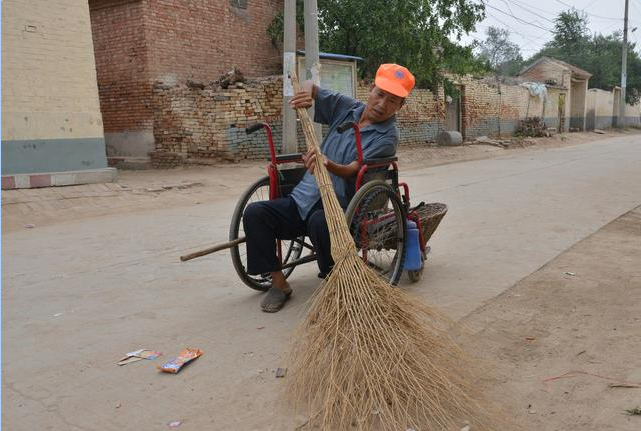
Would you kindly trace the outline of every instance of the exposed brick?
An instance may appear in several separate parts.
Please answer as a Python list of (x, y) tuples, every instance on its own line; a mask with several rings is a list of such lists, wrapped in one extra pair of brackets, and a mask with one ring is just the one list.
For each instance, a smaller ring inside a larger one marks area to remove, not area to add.
[(281, 57), (265, 33), (274, 16), (283, 6), (282, 0), (270, 0), (247, 2), (247, 9), (234, 7), (229, 0), (212, 1), (208, 0), (89, 0), (101, 107), (105, 132), (151, 131), (154, 122), (153, 86), (156, 81), (171, 86), (189, 81), (206, 84), (236, 66), (247, 76), (260, 76), (279, 72), (281, 68)]
[(51, 186), (51, 175), (49, 174), (40, 174), (38, 175), (31, 175), (29, 176), (30, 180), (30, 185), (32, 188), (43, 187), (47, 187)]
[[(247, 136), (244, 130), (246, 126), (259, 121), (266, 121), (272, 128), (276, 150), (280, 152), (282, 137), (282, 80), (278, 75), (249, 81), (243, 85), (222, 89), (214, 84), (205, 85), (202, 89), (180, 84), (172, 86), (156, 85), (153, 92), (154, 122), (153, 126), (156, 149), (152, 154), (152, 164), (156, 167), (169, 167), (185, 164), (211, 163), (217, 159), (233, 160), (266, 158), (269, 154), (266, 135), (263, 130)], [(501, 133), (511, 134), (520, 120), (528, 116), (542, 116), (543, 107), (539, 99), (531, 96), (526, 88), (515, 85), (501, 85), (500, 95), (497, 85), (470, 78), (462, 78), (457, 81), (461, 86), (463, 131), (467, 139), (483, 135), (496, 135), (500, 117)], [(426, 89), (415, 89), (398, 114), (398, 119), (401, 137), (400, 145), (423, 144), (433, 141), (438, 133), (445, 129), (445, 96), (442, 89), (436, 94)], [(360, 82), (357, 88), (357, 98), (365, 101), (369, 93), (370, 83)], [(305, 147), (303, 134), (299, 127), (298, 134), (299, 150), (304, 151)], [(548, 113), (555, 108), (545, 106)]]
[(13, 176), (2, 176), (1, 185), (1, 189), (4, 190), (10, 189), (14, 189), (16, 188), (15, 177)]

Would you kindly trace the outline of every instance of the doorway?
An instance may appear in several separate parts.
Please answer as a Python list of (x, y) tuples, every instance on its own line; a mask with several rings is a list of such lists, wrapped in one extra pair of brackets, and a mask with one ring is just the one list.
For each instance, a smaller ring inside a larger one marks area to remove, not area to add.
[(445, 130), (450, 131), (456, 131), (461, 132), (461, 91), (460, 87), (457, 87), (457, 90), (454, 95), (450, 96), (446, 96), (445, 123)]

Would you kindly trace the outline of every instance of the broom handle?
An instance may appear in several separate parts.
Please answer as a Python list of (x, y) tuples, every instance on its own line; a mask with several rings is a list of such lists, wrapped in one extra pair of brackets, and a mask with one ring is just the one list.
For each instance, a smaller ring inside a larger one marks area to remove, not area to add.
[[(330, 177), (326, 167), (323, 162), (324, 160), (313, 126), (306, 109), (302, 108), (295, 109), (300, 119), (308, 149), (314, 151), (316, 155), (314, 174), (319, 188), (329, 230), (331, 246), (331, 253), (336, 263), (339, 260), (347, 253), (356, 253), (354, 241), (349, 231), (343, 210), (339, 203)], [(293, 88), (296, 93), (300, 91), (300, 86), (295, 72), (291, 70), (291, 80)]]
[(231, 248), (242, 243), (246, 242), (246, 237), (241, 237), (234, 240), (224, 243), (213, 246), (209, 248), (191, 253), (186, 255), (180, 256), (180, 260), (184, 262), (195, 258), (203, 256), (222, 250), (226, 249)]

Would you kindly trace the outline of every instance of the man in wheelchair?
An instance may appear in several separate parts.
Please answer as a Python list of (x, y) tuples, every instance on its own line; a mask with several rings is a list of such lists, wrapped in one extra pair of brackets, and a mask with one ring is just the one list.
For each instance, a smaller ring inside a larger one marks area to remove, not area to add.
[[(391, 157), (395, 155), (399, 137), (395, 114), (403, 106), (405, 99), (414, 87), (415, 78), (405, 67), (394, 64), (382, 64), (378, 70), (366, 103), (316, 86), (310, 81), (304, 81), (300, 91), (289, 101), (293, 109), (315, 106), (314, 121), (330, 127), (321, 145), (325, 165), (330, 174), (339, 201), (345, 209), (354, 191), (354, 179), (360, 168), (357, 156), (353, 129), (341, 134), (336, 130), (339, 125), (352, 121), (360, 127), (363, 159)], [(291, 239), (304, 235), (308, 236), (314, 246), (321, 278), (325, 277), (333, 265), (330, 250), (330, 239), (319, 190), (313, 177), (315, 156), (311, 151), (302, 157), (308, 171), (289, 196), (250, 204), (246, 207), (243, 217), (243, 224), (247, 242), (247, 274), (271, 274), (272, 286), (260, 305), (264, 312), (277, 312), (290, 297), (292, 290), (283, 273), (276, 252), (276, 239)]]

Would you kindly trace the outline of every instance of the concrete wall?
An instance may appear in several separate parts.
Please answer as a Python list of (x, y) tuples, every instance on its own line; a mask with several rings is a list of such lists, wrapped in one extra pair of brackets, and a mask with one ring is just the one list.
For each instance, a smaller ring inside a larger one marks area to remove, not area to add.
[(570, 127), (575, 128), (581, 131), (585, 130), (586, 105), (587, 87), (588, 80), (584, 80), (580, 81), (573, 81), (571, 84), (571, 88), (570, 92), (571, 96), (570, 115)]
[(14, 174), (98, 169), (106, 167), (105, 147), (102, 120), (99, 104), (88, 4), (73, 0), (61, 0), (54, 2), (43, 0), (4, 0), (2, 4), (2, 175)]
[(602, 129), (607, 129), (613, 126), (613, 113), (614, 105), (612, 92), (598, 89), (590, 89), (587, 94), (587, 104), (586, 126), (587, 130)]
[(89, 0), (98, 71), (101, 106), (105, 123), (105, 136), (110, 157), (145, 158), (155, 149), (154, 118), (152, 103), (154, 84), (179, 85), (189, 80), (208, 83), (236, 66), (247, 76), (259, 76), (280, 72), (282, 59), (265, 32), (277, 12), (283, 8), (282, 0), (272, 0), (256, 2), (223, 0), (214, 1), (206, 0)]
[[(599, 129), (606, 129), (617, 125), (619, 101), (620, 93), (618, 89), (612, 91), (608, 91), (599, 89), (590, 89), (588, 92), (586, 121), (588, 130)], [(641, 125), (641, 102), (636, 105), (632, 105), (626, 104), (626, 126), (636, 126)]]
[(641, 126), (641, 103), (637, 103), (636, 105), (632, 105), (626, 104), (626, 126)]

